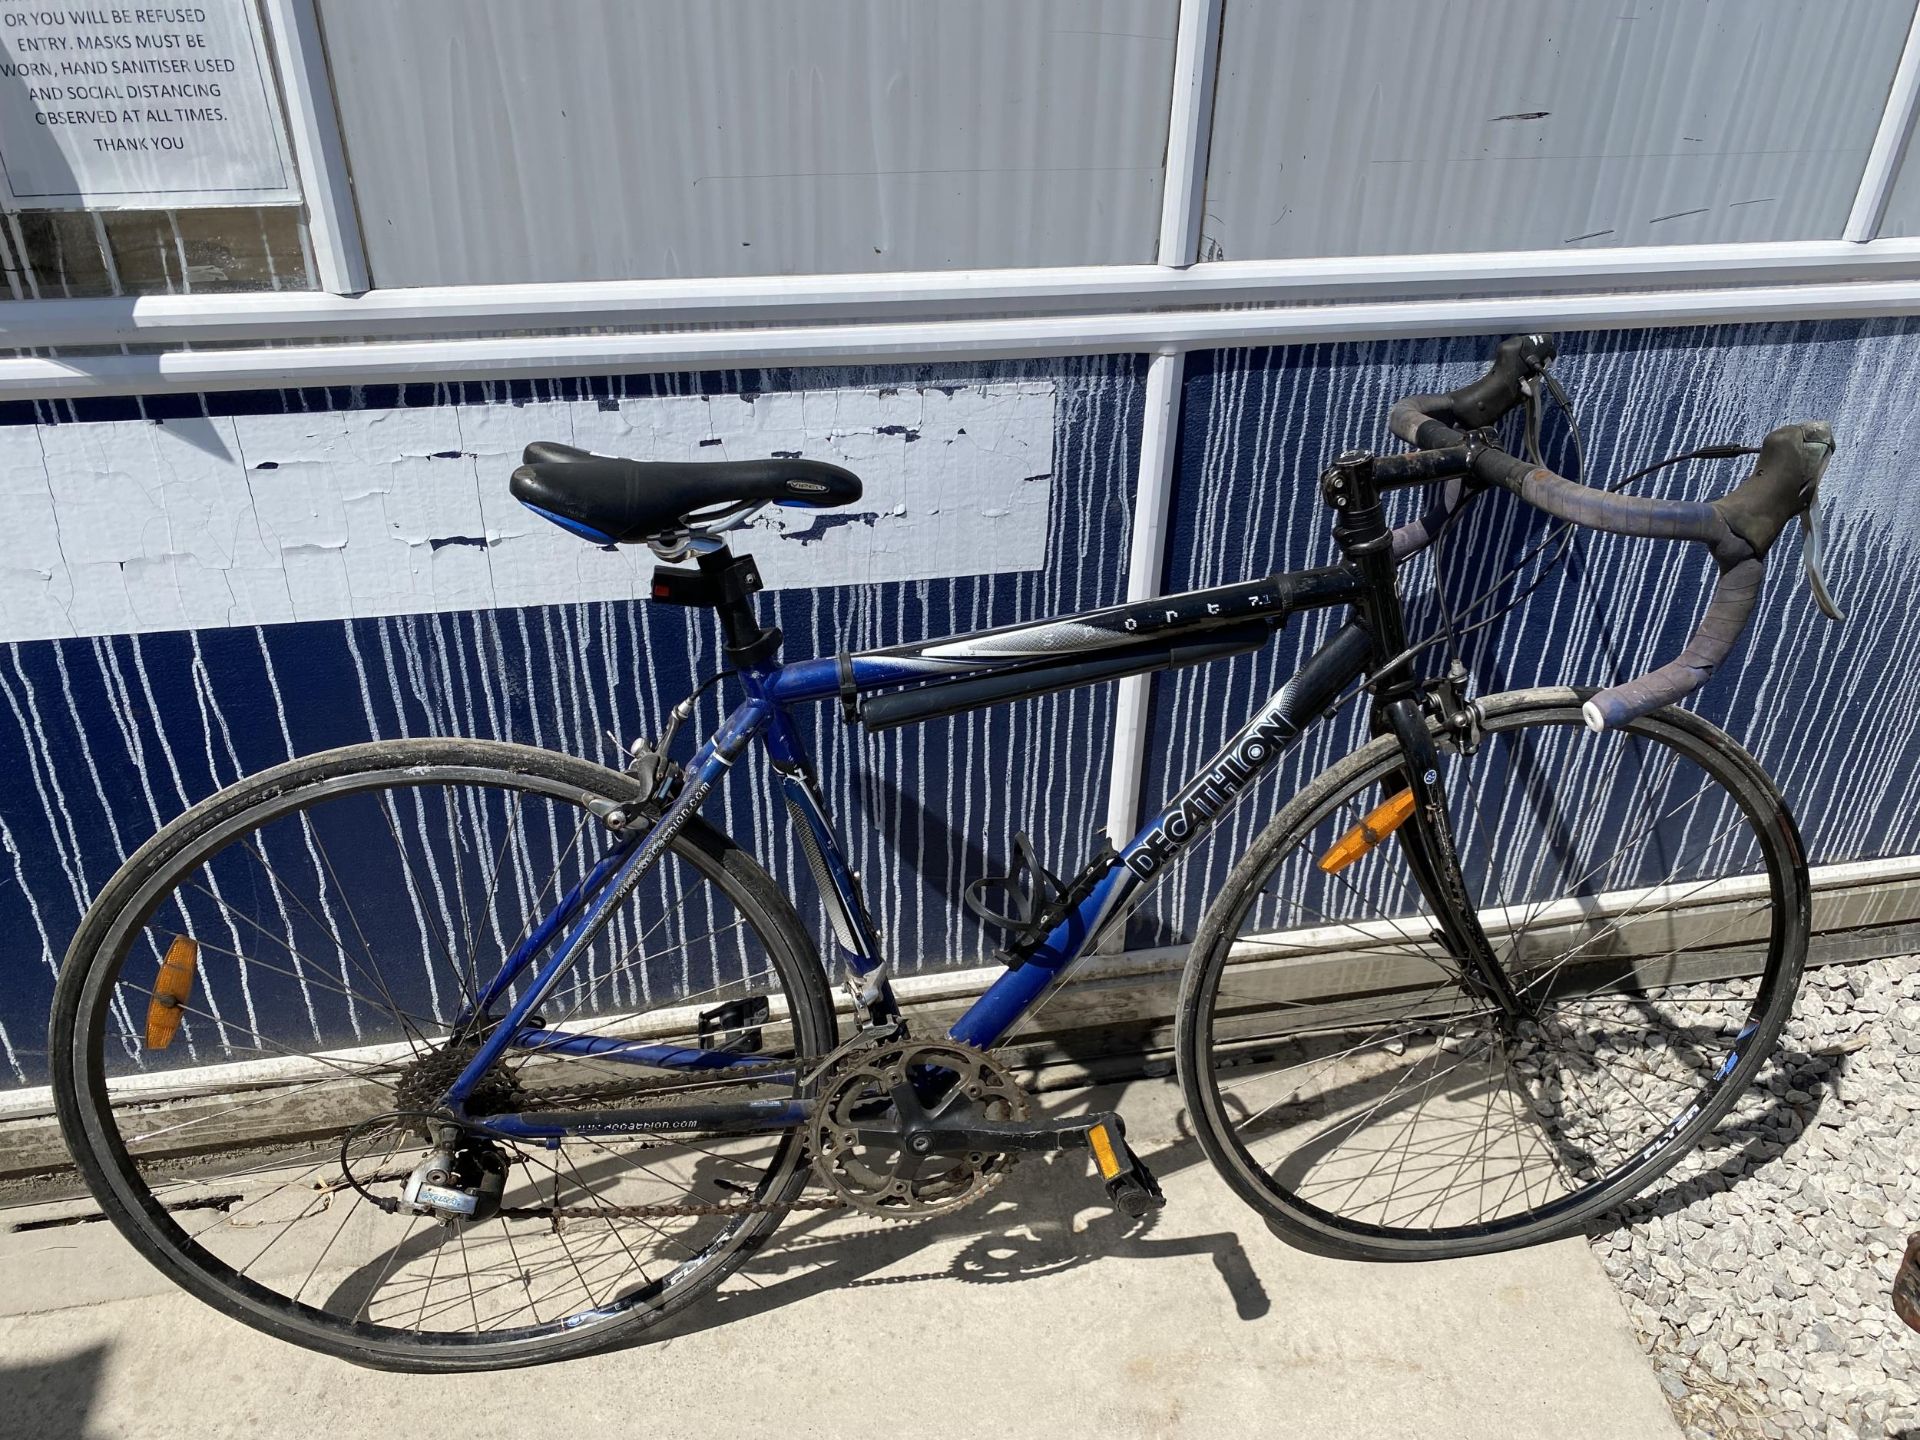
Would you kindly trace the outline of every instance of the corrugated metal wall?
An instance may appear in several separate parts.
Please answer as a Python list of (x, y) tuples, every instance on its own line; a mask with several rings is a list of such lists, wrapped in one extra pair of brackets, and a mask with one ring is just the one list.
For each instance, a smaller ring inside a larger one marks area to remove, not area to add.
[[(509, 0), (320, 0), (343, 128), (376, 284), (387, 285), (1099, 264), (1154, 260), (1177, 16), (1176, 0), (955, 0), (935, 6), (824, 0), (778, 6), (594, 0), (537, 8)], [(1691, 0), (1453, 0), (1225, 1), (1200, 259), (1215, 260), (1839, 237), (1862, 174), (1914, 8), (1911, 0), (1752, 0), (1734, 7)], [(1910, 178), (1896, 191), (1889, 234), (1910, 229)]]
[(1336, 5), (1304, 0), (1227, 0), (1206, 202), (1206, 259), (1246, 259), (1838, 237), (1880, 119), (1913, 7), (1888, 0), (1746, 0), (1736, 5), (1664, 0), (1602, 5), (1580, 0), (1378, 0)]
[[(361, 231), (377, 286), (1108, 264), (1156, 260), (1179, 0), (957, 0), (907, 5), (874, 0), (565, 0), (316, 0)], [(1219, 74), (1206, 174), (1203, 261), (1840, 237), (1915, 9), (1912, 1), (1504, 0), (1223, 0)], [(308, 286), (317, 283), (299, 210), (23, 214), (0, 231), (0, 260), (20, 297)], [(1920, 228), (1920, 163), (1902, 165), (1881, 234), (1908, 235)]]

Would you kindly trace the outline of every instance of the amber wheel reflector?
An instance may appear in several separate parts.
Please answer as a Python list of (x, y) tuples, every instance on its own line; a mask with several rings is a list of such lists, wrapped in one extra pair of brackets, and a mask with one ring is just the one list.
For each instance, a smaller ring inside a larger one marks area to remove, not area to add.
[(146, 1019), (145, 1036), (147, 1048), (161, 1051), (169, 1046), (177, 1033), (193, 983), (197, 964), (198, 944), (192, 939), (181, 934), (173, 940), (155, 980)]
[(1324, 873), (1335, 874), (1353, 864), (1403, 824), (1413, 813), (1415, 802), (1411, 788), (1406, 788), (1387, 799), (1373, 810), (1320, 857), (1317, 865)]

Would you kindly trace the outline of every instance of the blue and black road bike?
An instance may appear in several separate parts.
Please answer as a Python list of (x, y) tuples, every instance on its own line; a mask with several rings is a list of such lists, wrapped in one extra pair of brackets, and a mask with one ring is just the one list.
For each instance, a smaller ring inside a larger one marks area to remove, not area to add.
[[(780, 634), (756, 618), (757, 569), (725, 537), (765, 505), (842, 506), (861, 494), (857, 477), (823, 462), (639, 463), (535, 443), (511, 483), (523, 503), (596, 544), (649, 544), (661, 558), (652, 599), (714, 612), (737, 705), (684, 762), (671, 746), (699, 691), (622, 771), (526, 746), (458, 739), (384, 740), (293, 760), (215, 794), (160, 831), (104, 887), (78, 929), (59, 982), (51, 1037), (58, 1113), (73, 1154), (107, 1214), (170, 1278), (228, 1314), (279, 1337), (366, 1364), (428, 1371), (563, 1359), (630, 1337), (717, 1285), (795, 1208), (938, 1216), (986, 1195), (1024, 1153), (1075, 1151), (1127, 1217), (1162, 1204), (1160, 1187), (1115, 1114), (1044, 1115), (1003, 1044), (1214, 820), (1344, 698), (1364, 697), (1374, 737), (1276, 807), (1197, 929), (1176, 1003), (1175, 1054), (1195, 1134), (1218, 1171), (1272, 1226), (1301, 1243), (1357, 1258), (1406, 1259), (1486, 1252), (1568, 1233), (1645, 1189), (1699, 1143), (1755, 1077), (1788, 1014), (1807, 948), (1810, 885), (1795, 825), (1762, 767), (1724, 732), (1674, 705), (1723, 662), (1753, 610), (1770, 546), (1797, 515), (1819, 603), (1817, 489), (1834, 444), (1824, 423), (1783, 425), (1756, 448), (1717, 446), (1676, 459), (1758, 454), (1750, 479), (1712, 503), (1653, 499), (1567, 480), (1538, 461), (1537, 433), (1553, 345), (1529, 335), (1505, 341), (1482, 379), (1395, 406), (1390, 427), (1410, 451), (1343, 454), (1320, 479), (1337, 553), (1321, 568), (895, 648), (782, 663)], [(1002, 932), (1005, 970), (954, 1014), (890, 982), (888, 957), (831, 823), (792, 712), (822, 702), (853, 724), (882, 728), (1257, 650), (1300, 611), (1344, 611), (1331, 636), (1150, 821), (1060, 879), (1019, 839), (1011, 873), (972, 886), (964, 900)], [(1502, 489), (1569, 525), (1706, 545), (1719, 579), (1692, 641), (1674, 662), (1610, 690), (1536, 689), (1471, 698), (1458, 666), (1436, 680), (1405, 633), (1397, 573), (1485, 489)], [(836, 984), (786, 891), (700, 812), (753, 745), (761, 748), (824, 907)], [(1508, 453), (1492, 426), (1523, 408), (1529, 460)], [(1387, 511), (1412, 488), (1419, 513), (1395, 529)]]

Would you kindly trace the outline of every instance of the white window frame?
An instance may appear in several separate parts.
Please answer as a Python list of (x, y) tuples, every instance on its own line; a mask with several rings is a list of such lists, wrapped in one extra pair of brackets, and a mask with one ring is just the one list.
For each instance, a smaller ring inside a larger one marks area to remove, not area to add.
[[(1913, 314), (1920, 311), (1920, 238), (1876, 238), (1920, 105), (1920, 12), (1915, 13), (1842, 239), (1806, 241), (1195, 263), (1223, 0), (1181, 0), (1158, 264), (869, 274), (371, 289), (313, 0), (263, 0), (287, 102), (321, 290), (223, 295), (189, 294), (0, 302), (0, 350), (58, 352), (0, 360), (0, 399), (37, 399), (343, 383), (1032, 357), (1089, 353), (1145, 353), (1355, 338)], [(147, 353), (72, 354), (73, 349), (131, 347)]]

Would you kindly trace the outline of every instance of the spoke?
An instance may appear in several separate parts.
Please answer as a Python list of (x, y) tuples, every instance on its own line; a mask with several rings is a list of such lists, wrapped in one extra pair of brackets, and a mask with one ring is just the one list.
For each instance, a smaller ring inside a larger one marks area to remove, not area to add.
[[(428, 915), (425, 900), (425, 893), (420, 885), (394, 813), (397, 805), (389, 792), (381, 791), (377, 798), (377, 806), (386, 824), (402, 868), (407, 890), (415, 908), (417, 925), (424, 932), (431, 932), (430, 938), (445, 958), (449, 970), (458, 978), (459, 968), (446, 941)], [(431, 957), (424, 954), (421, 958), (427, 976), (436, 1014), (439, 1010), (438, 986), (434, 983)], [(431, 843), (425, 833), (425, 821), (421, 819), (423, 847)]]
[[(526, 908), (526, 916), (511, 942), (504, 947), (502, 962), (503, 967), (530, 935), (537, 920), (541, 918), (550, 892), (559, 899), (559, 881), (564, 868), (578, 847), (593, 817), (591, 812), (583, 811), (567, 846), (556, 859), (548, 878)], [(583, 875), (591, 872), (591, 865), (583, 865)]]
[[(313, 965), (318, 974), (276, 965), (255, 955), (249, 955), (195, 938), (194, 943), (200, 951), (227, 956), (242, 965), (285, 976), (347, 998), (379, 1008), (369, 997), (335, 982), (330, 972), (319, 970), (318, 962), (296, 955), (303, 965)], [(396, 1008), (393, 1013), (404, 1022), (413, 1021), (415, 1025), (432, 1023)]]
[[(523, 810), (527, 792), (521, 791), (515, 793), (512, 811), (504, 827), (500, 846), (492, 861), (479, 907), (475, 910), (464, 940), (467, 970), (469, 1006), (476, 1007), (479, 991), (478, 960), (479, 922), (481, 914), (493, 914), (499, 878), (506, 854), (517, 834), (517, 823)], [(481, 805), (483, 812), (485, 803), (483, 798)]]
[[(1650, 818), (1639, 831), (1624, 838), (1609, 855), (1597, 861), (1581, 874), (1560, 888), (1562, 894), (1545, 896), (1532, 907), (1520, 926), (1511, 933), (1507, 956), (1513, 956), (1541, 913), (1558, 899), (1578, 897), (1588, 880), (1603, 867), (1607, 868), (1609, 876), (1620, 857), (1655, 833), (1663, 822), (1673, 818), (1682, 807), (1677, 803), (1671, 810)], [(1690, 809), (1709, 793), (1704, 784), (1686, 805)], [(1677, 754), (1673, 763), (1677, 766)]]
[[(235, 1045), (230, 1042), (224, 1044), (225, 1050), (284, 1057), (325, 1066), (350, 1077), (372, 1079), (367, 1070), (389, 1068), (376, 1062), (365, 1062), (367, 1069), (355, 1070), (348, 1067), (357, 1063), (337, 1056), (329, 1057), (294, 1050), (255, 1033), (251, 1038), (261, 1043), (257, 1045)], [(183, 1002), (176, 1007), (187, 1015), (196, 1015), (217, 1022), (218, 1018), (199, 1008)], [(121, 985), (138, 997), (152, 998), (154, 992), (140, 989), (131, 982), (121, 981)]]
[[(391, 1014), (407, 1029), (419, 1034), (411, 1016), (400, 1008), (392, 995), (385, 976), (354, 910), (346, 888), (340, 881), (327, 848), (307, 812), (300, 815), (304, 834), (308, 838), (333, 884), (367, 960), (367, 970), (349, 956), (345, 945), (331, 926), (322, 923), (322, 928), (333, 941), (344, 964), (349, 964), (381, 993)], [(284, 888), (276, 872), (261, 854), (254, 850), (250, 840), (242, 843), (261, 866), (270, 881), (278, 889)]]
[[(1629, 920), (1644, 920), (1668, 911), (1690, 899), (1718, 882), (1717, 878), (1710, 877), (1700, 881), (1690, 889), (1646, 910), (1635, 910), (1614, 918), (1606, 927), (1556, 955), (1548, 963), (1548, 968), (1529, 980), (1524, 988), (1528, 994), (1539, 988), (1544, 992), (1547, 982), (1566, 967), (1578, 953), (1613, 935), (1618, 934)], [(1713, 933), (1718, 933), (1745, 916), (1771, 906), (1771, 899), (1764, 902), (1757, 902), (1746, 911), (1730, 920)], [(1679, 951), (1668, 951), (1666, 958), (1676, 957)]]
[[(196, 882), (189, 881), (184, 888), (198, 891), (218, 905), (225, 914), (244, 923), (291, 956), (296, 962), (312, 964), (286, 941), (275, 935), (253, 918), (235, 909), (211, 889)], [(387, 1009), (404, 1031), (417, 1038), (421, 1038), (412, 1017), (393, 1002), (391, 996), (387, 995)], [(384, 983), (376, 975), (372, 982), (386, 995)]]
[[(133, 1144), (172, 1134), (266, 1103), (277, 1103), (292, 1096), (308, 1092), (323, 1086), (341, 1084), (341, 1076), (327, 1076), (286, 1087), (263, 1087), (262, 1094), (177, 1123), (123, 1137), (126, 1143)], [(354, 1076), (355, 1081), (379, 1084), (363, 1076)]]

